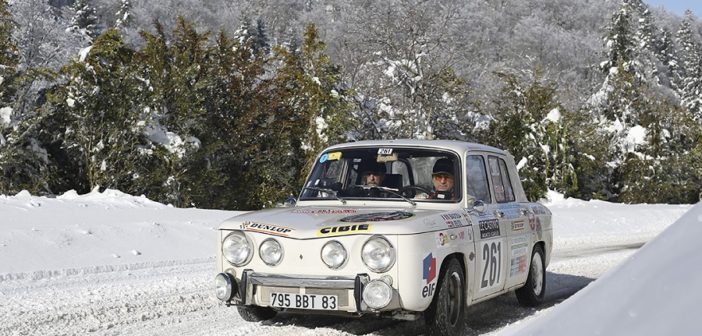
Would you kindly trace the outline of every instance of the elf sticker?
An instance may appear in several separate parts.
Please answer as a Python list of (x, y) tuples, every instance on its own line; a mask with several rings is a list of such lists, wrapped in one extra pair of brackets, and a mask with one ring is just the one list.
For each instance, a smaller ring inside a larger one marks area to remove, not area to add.
[(432, 296), (436, 288), (436, 283), (433, 283), (436, 277), (436, 258), (433, 257), (432, 253), (429, 253), (423, 260), (423, 278), (425, 281), (425, 285), (422, 290), (422, 297), (426, 298)]

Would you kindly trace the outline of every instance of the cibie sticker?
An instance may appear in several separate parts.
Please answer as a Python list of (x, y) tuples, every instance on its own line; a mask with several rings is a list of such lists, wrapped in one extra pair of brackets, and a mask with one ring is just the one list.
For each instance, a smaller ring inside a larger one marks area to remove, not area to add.
[(317, 232), (317, 236), (336, 236), (341, 235), (352, 234), (367, 233), (371, 231), (371, 224), (356, 224), (352, 225), (345, 225), (325, 227), (318, 230)]
[(326, 153), (321, 156), (319, 160), (320, 163), (323, 163), (327, 161), (333, 161), (340, 160), (342, 157), (342, 152), (329, 152), (331, 153)]

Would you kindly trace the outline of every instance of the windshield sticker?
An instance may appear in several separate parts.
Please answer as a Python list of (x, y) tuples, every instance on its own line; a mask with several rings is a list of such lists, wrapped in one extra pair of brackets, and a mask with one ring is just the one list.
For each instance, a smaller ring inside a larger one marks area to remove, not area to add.
[(342, 157), (342, 152), (329, 152), (331, 153), (326, 153), (321, 156), (319, 160), (320, 163), (323, 163), (327, 161), (333, 161), (340, 160)]
[(389, 221), (406, 219), (415, 215), (409, 212), (403, 211), (396, 211), (394, 212), (386, 212), (374, 213), (362, 214), (351, 216), (345, 217), (340, 219), (341, 222), (368, 222)]
[(317, 231), (317, 236), (334, 236), (350, 234), (356, 234), (370, 232), (371, 230), (371, 224), (356, 224), (352, 225), (347, 225), (326, 227), (322, 228)]
[(376, 157), (376, 161), (379, 162), (389, 162), (396, 161), (399, 159), (397, 153), (390, 155), (379, 155)]
[(496, 219), (491, 219), (489, 220), (480, 221), (479, 224), (481, 239), (490, 238), (500, 236), (500, 232), (499, 221)]
[(344, 215), (353, 214), (357, 213), (357, 210), (353, 209), (294, 209), (291, 213), (299, 214), (320, 215)]
[(281, 226), (251, 222), (245, 222), (241, 224), (241, 229), (248, 231), (270, 234), (281, 236), (287, 236), (293, 229)]
[(377, 154), (382, 155), (391, 155), (393, 153), (393, 149), (391, 148), (379, 148)]

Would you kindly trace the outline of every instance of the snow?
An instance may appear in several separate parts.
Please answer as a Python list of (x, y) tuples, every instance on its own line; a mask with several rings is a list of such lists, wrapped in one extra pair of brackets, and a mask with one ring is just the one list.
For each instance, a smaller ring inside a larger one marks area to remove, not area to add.
[(629, 129), (626, 139), (627, 144), (626, 148), (634, 148), (638, 145), (645, 144), (646, 142), (647, 129), (639, 125), (636, 125)]
[(92, 48), (92, 46), (90, 46), (80, 50), (79, 55), (79, 61), (81, 62), (85, 62), (85, 60), (90, 52), (90, 51)]
[[(0, 195), (0, 312), (0, 335), (49, 334), (147, 335), (169, 334), (206, 335), (234, 334), (305, 335), (356, 335), (361, 334), (393, 336), (427, 334), (423, 323), (376, 319), (361, 320), (312, 316), (282, 316), (269, 323), (249, 323), (242, 320), (233, 308), (226, 308), (214, 297), (212, 287), (218, 226), (221, 221), (242, 212), (232, 211), (176, 208), (114, 190), (95, 190), (82, 196), (73, 190), (53, 198), (33, 196), (25, 191), (12, 196)], [(692, 304), (701, 298), (692, 288), (702, 280), (696, 266), (702, 262), (694, 250), (701, 235), (702, 210), (699, 205), (669, 230), (634, 254), (639, 245), (651, 240), (692, 207), (688, 205), (629, 205), (571, 199), (550, 191), (543, 202), (554, 214), (554, 248), (548, 276), (547, 305), (540, 311), (517, 306), (513, 295), (504, 295), (473, 307), (467, 318), (470, 335), (498, 332), (537, 334), (583, 334), (600, 330), (605, 334), (627, 334), (630, 327), (637, 334), (665, 334), (661, 328), (674, 334), (692, 334), (685, 324), (677, 326), (666, 321), (690, 321), (698, 312)], [(590, 282), (613, 268), (617, 270), (594, 282)], [(560, 303), (584, 287), (583, 291)], [(634, 294), (643, 288), (648, 292)]]
[(9, 126), (11, 122), (11, 117), (13, 110), (11, 107), (2, 107), (4, 108), (0, 108), (0, 126)]
[(699, 239), (702, 235), (702, 202), (693, 208), (656, 238), (648, 243), (629, 259), (551, 311), (523, 325), (516, 325), (509, 328), (499, 335), (692, 335), (699, 334), (699, 305), (702, 295), (698, 288), (702, 280), (702, 273), (699, 268), (702, 263), (702, 256), (699, 252)]
[(558, 108), (554, 108), (549, 112), (545, 118), (545, 119), (554, 123), (558, 123), (561, 117), (561, 114), (559, 109)]

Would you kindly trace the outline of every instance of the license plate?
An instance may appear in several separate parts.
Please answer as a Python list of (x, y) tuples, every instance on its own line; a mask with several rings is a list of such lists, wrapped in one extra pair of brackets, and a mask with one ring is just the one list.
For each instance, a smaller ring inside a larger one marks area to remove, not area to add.
[(334, 295), (299, 294), (291, 293), (271, 293), (270, 300), (270, 305), (273, 307), (302, 309), (329, 310), (338, 310), (338, 297)]

